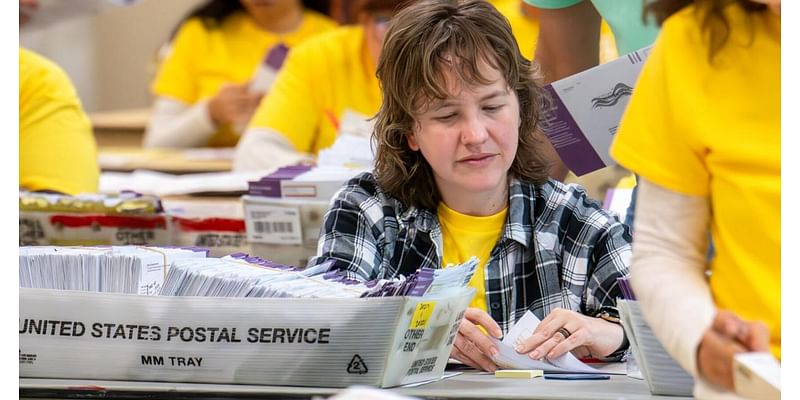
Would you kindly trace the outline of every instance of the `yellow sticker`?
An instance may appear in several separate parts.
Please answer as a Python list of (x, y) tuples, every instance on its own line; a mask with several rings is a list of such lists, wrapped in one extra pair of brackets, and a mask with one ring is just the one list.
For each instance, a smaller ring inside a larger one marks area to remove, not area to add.
[(417, 305), (411, 320), (409, 327), (409, 329), (422, 329), (426, 328), (435, 306), (435, 302), (422, 302)]

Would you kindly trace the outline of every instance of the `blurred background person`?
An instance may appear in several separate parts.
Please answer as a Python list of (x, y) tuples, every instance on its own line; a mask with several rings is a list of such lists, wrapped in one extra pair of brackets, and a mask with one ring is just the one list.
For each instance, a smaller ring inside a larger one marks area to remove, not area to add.
[[(90, 122), (73, 85), (66, 73), (57, 65), (41, 55), (20, 47), (18, 52), (19, 70), (19, 188), (25, 190), (54, 192), (74, 195), (87, 192), (96, 192), (98, 187), (99, 169), (96, 159), (97, 149)], [(36, 19), (48, 19), (58, 14), (58, 8), (44, 8), (35, 0), (19, 0), (20, 30)], [(89, 9), (101, 6), (103, 2), (81, 2)]]
[(237, 148), (234, 160), (234, 170), (267, 169), (312, 159), (319, 151), (332, 145), (338, 134), (341, 122), (348, 111), (360, 119), (371, 118), (378, 110), (382, 98), (376, 75), (376, 67), (384, 35), (394, 13), (410, 3), (393, 0), (362, 0), (357, 9), (358, 24), (345, 26), (317, 37), (292, 50), (271, 91), (264, 97)]
[(86, 192), (96, 192), (98, 187), (99, 169), (96, 159), (97, 151), (90, 121), (86, 115), (76, 92), (66, 73), (53, 62), (31, 51), (19, 48), (19, 187), (31, 191), (48, 191), (74, 195)]
[(521, 52), (527, 59), (532, 59), (534, 55), (539, 29), (538, 10), (518, 0), (489, 0), (489, 3), (493, 5), (502, 15), (508, 19), (510, 25)]
[[(678, 363), (696, 378), (695, 395), (700, 398), (718, 397), (733, 389), (734, 354), (749, 351), (769, 351), (779, 360), (781, 356), (781, 69), (781, 37), (780, 0), (749, 1), (745, 0), (657, 0), (647, 7), (664, 26), (653, 50), (645, 63), (610, 152), (619, 163), (641, 176), (634, 235), (632, 285), (647, 320), (659, 340)], [(709, 229), (715, 248), (714, 257), (707, 257)]]
[(234, 147), (239, 139), (242, 128), (246, 125), (264, 93), (269, 90), (273, 76), (281, 67), (288, 50), (311, 37), (336, 27), (335, 22), (322, 14), (328, 8), (327, 2), (291, 0), (210, 0), (190, 13), (179, 26), (152, 86), (156, 98), (143, 143), (147, 147)]

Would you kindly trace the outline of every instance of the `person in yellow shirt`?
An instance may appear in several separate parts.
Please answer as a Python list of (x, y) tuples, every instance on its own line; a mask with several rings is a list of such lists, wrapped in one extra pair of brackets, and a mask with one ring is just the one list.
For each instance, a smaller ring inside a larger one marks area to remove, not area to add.
[(501, 14), (507, 18), (520, 48), (520, 50), (525, 57), (532, 60), (534, 55), (539, 29), (538, 10), (523, 3), (518, 0), (488, 0)]
[(266, 169), (313, 159), (319, 150), (332, 145), (339, 131), (340, 123), (348, 113), (364, 119), (372, 117), (380, 107), (381, 95), (379, 85), (375, 75), (376, 65), (383, 37), (393, 13), (408, 4), (394, 0), (362, 0), (358, 5), (358, 24), (339, 28), (308, 41), (291, 52), (272, 89), (258, 107), (236, 151), (234, 162), (234, 170)]
[[(695, 396), (714, 396), (733, 389), (733, 355), (745, 351), (771, 351), (779, 360), (781, 353), (781, 261), (780, 12), (780, 0), (740, 1), (695, 1), (684, 7), (685, 1), (659, 0), (648, 7), (662, 25), (661, 33), (643, 69), (611, 149), (612, 157), (641, 177), (634, 232), (635, 247), (632, 269), (632, 286), (657, 337), (681, 366), (696, 377)], [(710, 261), (706, 256), (709, 229), (716, 250)]]
[(210, 0), (193, 11), (181, 24), (153, 83), (152, 90), (156, 97), (152, 117), (147, 129), (143, 144), (147, 147), (235, 147), (244, 128), (263, 95), (269, 88), (289, 49), (311, 37), (336, 27), (335, 22), (318, 12), (307, 7), (299, 0), (279, 0), (268, 2), (253, 0)]
[(84, 112), (81, 103), (73, 86), (65, 72), (53, 62), (27, 49), (19, 48), (19, 188), (32, 191), (50, 191), (73, 195), (81, 193), (96, 192), (98, 187), (99, 170), (96, 158), (96, 145), (90, 121)]

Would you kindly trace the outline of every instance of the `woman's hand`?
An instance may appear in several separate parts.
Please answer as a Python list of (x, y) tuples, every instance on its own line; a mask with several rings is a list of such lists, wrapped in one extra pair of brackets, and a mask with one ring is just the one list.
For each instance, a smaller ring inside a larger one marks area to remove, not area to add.
[(521, 354), (527, 354), (533, 359), (539, 360), (545, 358), (553, 359), (571, 351), (578, 357), (584, 357), (588, 356), (603, 357), (613, 353), (623, 342), (623, 331), (620, 325), (598, 318), (586, 316), (576, 312), (564, 309), (555, 309), (545, 318), (541, 322), (530, 337), (519, 341), (514, 348)]
[(489, 372), (493, 372), (497, 369), (497, 365), (489, 358), (496, 355), (498, 351), (489, 338), (480, 330), (478, 326), (482, 327), (494, 337), (499, 339), (502, 335), (499, 325), (485, 312), (477, 308), (467, 308), (464, 319), (461, 322), (451, 354), (452, 357), (474, 368), (481, 369)]
[(720, 311), (716, 315), (711, 327), (705, 332), (698, 347), (697, 354), (697, 361), (698, 371), (703, 378), (712, 383), (729, 390), (734, 390), (733, 377), (733, 359), (736, 353), (751, 351), (769, 351), (769, 332), (767, 327), (759, 322), (745, 322), (733, 313), (728, 311)]
[(249, 92), (248, 83), (242, 84), (224, 84), (213, 98), (208, 102), (208, 108), (209, 114), (216, 125), (229, 124), (235, 126), (245, 125), (249, 121), (259, 104), (264, 93), (253, 93)]

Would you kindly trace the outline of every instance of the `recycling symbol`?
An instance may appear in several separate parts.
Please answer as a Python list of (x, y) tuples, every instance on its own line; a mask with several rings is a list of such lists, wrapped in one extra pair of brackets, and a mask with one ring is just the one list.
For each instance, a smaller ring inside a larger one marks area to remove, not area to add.
[(366, 374), (368, 371), (368, 369), (362, 358), (357, 354), (355, 354), (349, 363), (347, 368), (347, 372), (351, 374)]

